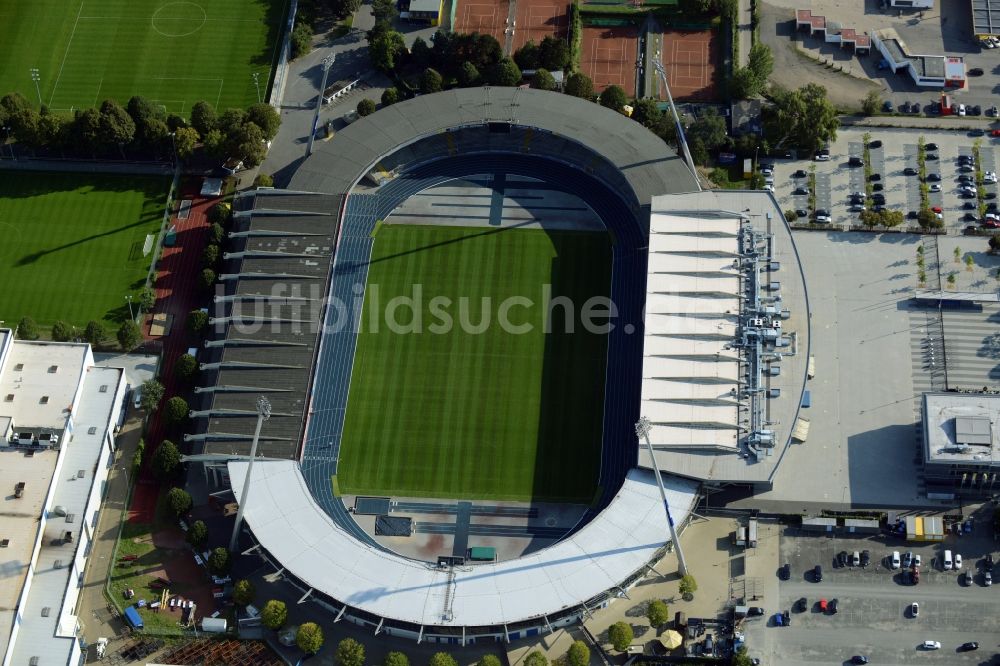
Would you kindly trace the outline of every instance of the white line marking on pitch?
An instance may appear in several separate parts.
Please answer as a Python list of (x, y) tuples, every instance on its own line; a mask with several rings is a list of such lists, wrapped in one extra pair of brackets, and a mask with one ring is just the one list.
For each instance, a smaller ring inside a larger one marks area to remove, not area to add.
[(85, 0), (81, 0), (81, 3), (71, 36), (66, 48), (56, 81), (54, 85), (53, 90), (50, 96), (50, 106), (58, 86), (73, 39), (75, 36), (75, 32), (79, 22), (85, 2)]

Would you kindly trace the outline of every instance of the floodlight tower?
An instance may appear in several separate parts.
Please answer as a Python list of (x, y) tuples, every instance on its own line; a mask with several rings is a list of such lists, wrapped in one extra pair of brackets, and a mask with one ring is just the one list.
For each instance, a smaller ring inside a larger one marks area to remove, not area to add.
[(229, 546), (229, 552), (235, 552), (237, 545), (239, 532), (248, 496), (252, 469), (257, 449), (260, 434), (263, 422), (271, 417), (271, 405), (265, 396), (259, 396), (257, 400), (257, 421), (243, 486), (234, 527)]
[(653, 465), (657, 483), (664, 506), (671, 536), (677, 556), (679, 572), (681, 576), (688, 574), (686, 563), (667, 499), (660, 472), (649, 437), (651, 422), (644, 416), (639, 419), (635, 426), (637, 437), (644, 439)]
[(43, 105), (42, 98), (40, 92), (40, 88), (39, 84), (40, 80), (40, 72), (38, 68), (32, 68), (29, 70), (32, 79), (35, 84), (37, 94), (40, 107)]
[(321, 62), (323, 72), (313, 120), (307, 148), (307, 156), (312, 154), (320, 113), (323, 102), (323, 95), (325, 91), (328, 78), (329, 71), (336, 57), (332, 54), (323, 58)]
[(259, 72), (252, 72), (252, 76), (256, 89), (258, 103), (262, 102), (261, 98), (259, 82)]
[(674, 103), (667, 79), (665, 68), (661, 60), (657, 58), (654, 62), (654, 67), (661, 79), (668, 98), (669, 107), (674, 119), (678, 142), (688, 167), (694, 177), (699, 191), (701, 190), (700, 180), (690, 153), (676, 107)]

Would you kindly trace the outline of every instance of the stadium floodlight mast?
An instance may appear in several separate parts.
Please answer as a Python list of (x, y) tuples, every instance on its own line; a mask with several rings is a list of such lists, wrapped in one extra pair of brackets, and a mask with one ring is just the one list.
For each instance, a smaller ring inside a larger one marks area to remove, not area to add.
[(244, 512), (246, 505), (250, 484), (251, 472), (256, 454), (259, 438), (263, 422), (271, 417), (271, 405), (265, 396), (259, 396), (256, 403), (257, 411), (257, 420), (249, 458), (236, 518), (229, 546), (229, 552), (235, 552)]
[(329, 72), (335, 60), (335, 55), (331, 54), (321, 59), (322, 73), (321, 83), (317, 100), (307, 148), (307, 156), (311, 155), (313, 151), (313, 147), (317, 130), (320, 113), (323, 102)]
[(131, 318), (133, 322), (135, 319), (132, 307), (132, 294), (131, 296), (130, 294), (125, 297), (129, 308), (130, 314), (130, 318)]
[(29, 70), (32, 79), (35, 84), (37, 96), (38, 96), (39, 104), (41, 106), (43, 105), (42, 98), (40, 92), (40, 88), (39, 84), (40, 78), (40, 70), (37, 68), (32, 68)]
[(674, 121), (679, 145), (682, 150), (683, 156), (694, 178), (699, 191), (701, 190), (700, 180), (687, 144), (682, 125), (675, 105), (672, 96), (667, 79), (665, 67), (658, 57), (654, 62), (654, 67), (661, 79), (668, 98), (669, 105)]
[(261, 98), (259, 82), (259, 72), (252, 72), (252, 76), (256, 89), (258, 103), (261, 103)]
[(637, 437), (644, 439), (652, 462), (658, 487), (665, 510), (671, 538), (677, 555), (679, 573), (683, 576), (687, 574), (687, 566), (673, 520), (660, 473), (649, 437), (651, 421), (643, 415), (635, 425)]

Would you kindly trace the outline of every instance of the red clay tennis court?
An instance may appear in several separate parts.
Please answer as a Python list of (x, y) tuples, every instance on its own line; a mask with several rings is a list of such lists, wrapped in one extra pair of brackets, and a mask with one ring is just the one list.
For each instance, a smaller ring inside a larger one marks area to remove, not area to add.
[(491, 35), (497, 39), (502, 46), (505, 40), (504, 30), (509, 11), (509, 0), (472, 0), (467, 2), (463, 0), (453, 0), (459, 2), (456, 14), (454, 31), (461, 33), (468, 33), (477, 32)]
[(520, 0), (516, 3), (515, 26), (512, 52), (515, 52), (530, 40), (538, 44), (547, 36), (565, 38), (567, 34), (569, 5), (563, 0)]
[[(671, 92), (674, 98), (680, 100), (711, 100), (715, 98), (715, 74), (717, 66), (717, 51), (714, 42), (716, 36), (714, 31), (678, 31), (668, 30), (663, 32), (661, 57), (666, 69)], [(666, 93), (661, 90), (660, 99), (666, 99)]]
[(635, 64), (637, 60), (638, 30), (633, 26), (622, 27), (584, 27), (583, 34), (581, 69), (593, 82), (595, 91), (599, 92), (611, 85), (619, 85), (630, 98), (635, 96)]

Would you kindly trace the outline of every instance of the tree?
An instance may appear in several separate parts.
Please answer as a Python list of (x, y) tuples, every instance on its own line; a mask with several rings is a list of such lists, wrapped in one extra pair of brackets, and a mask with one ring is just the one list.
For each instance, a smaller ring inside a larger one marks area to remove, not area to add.
[(530, 40), (514, 53), (513, 58), (516, 64), (523, 70), (535, 70), (539, 68), (540, 64), (540, 52), (539, 47), (535, 44), (533, 40)]
[(187, 320), (187, 329), (193, 333), (199, 333), (204, 329), (208, 322), (208, 314), (200, 310), (192, 310), (189, 314)]
[(142, 339), (141, 331), (139, 325), (134, 321), (130, 319), (122, 323), (117, 333), (117, 338), (121, 348), (125, 351), (130, 351), (139, 345)]
[(566, 79), (564, 87), (564, 92), (569, 95), (580, 98), (592, 100), (594, 96), (592, 80), (584, 74), (579, 72), (575, 72)]
[(551, 91), (556, 89), (556, 81), (550, 72), (543, 68), (538, 68), (533, 76), (530, 84), (532, 88)]
[(255, 599), (256, 591), (255, 586), (248, 580), (242, 579), (235, 582), (232, 598), (235, 604), (244, 607), (253, 603)]
[(247, 120), (253, 123), (262, 130), (265, 140), (270, 141), (277, 135), (281, 122), (280, 115), (274, 107), (266, 103), (257, 103), (250, 106), (247, 110)]
[(373, 66), (384, 73), (390, 73), (395, 69), (397, 57), (405, 51), (405, 42), (402, 35), (398, 32), (393, 30), (389, 30), (370, 41), (369, 46), (369, 56)]
[(365, 659), (365, 651), (363, 646), (359, 642), (352, 638), (345, 638), (339, 642), (335, 656), (336, 663), (340, 666), (363, 666)]
[(203, 548), (207, 541), (208, 537), (208, 532), (206, 524), (201, 519), (193, 522), (190, 526), (186, 537), (189, 544), (190, 544), (197, 549)]
[(216, 279), (215, 271), (210, 268), (205, 268), (199, 275), (199, 286), (202, 290), (207, 291), (211, 290), (214, 286)]
[(225, 159), (227, 150), (226, 138), (220, 129), (212, 129), (203, 136), (203, 145), (206, 155), (214, 159)]
[(168, 506), (175, 517), (179, 518), (188, 512), (192, 507), (193, 503), (190, 494), (180, 488), (174, 487), (169, 490), (166, 497)]
[(232, 205), (228, 202), (219, 202), (210, 209), (207, 216), (210, 223), (218, 223), (224, 226), (228, 224), (231, 219), (232, 213)]
[(929, 208), (923, 207), (918, 213), (918, 224), (923, 228), (938, 228), (943, 226), (943, 221), (939, 219), (935, 213)]
[(209, 244), (204, 247), (202, 254), (202, 265), (209, 268), (214, 267), (219, 258), (219, 246), (214, 244)]
[[(989, 238), (988, 245), (992, 253), (1000, 252), (1000, 233), (995, 233)], [(1000, 271), (998, 271), (998, 275), (1000, 275)]]
[(464, 61), (460, 67), (457, 77), (458, 82), (461, 87), (473, 87), (478, 85), (481, 78), (481, 74), (474, 64), (468, 61)]
[(725, 119), (717, 113), (713, 107), (704, 108), (699, 117), (691, 124), (686, 133), (688, 141), (700, 140), (708, 151), (718, 148), (726, 142), (727, 136)]
[(974, 265), (974, 260), (971, 254), (965, 256), (964, 262), (966, 266), (967, 271), (972, 272)]
[(862, 111), (865, 115), (870, 116), (877, 114), (882, 105), (882, 100), (877, 90), (871, 90), (862, 101)]
[(285, 603), (279, 600), (268, 600), (261, 610), (261, 619), (264, 625), (268, 628), (275, 631), (281, 628), (287, 620), (287, 608)]
[(359, 117), (364, 117), (373, 114), (376, 110), (376, 105), (374, 101), (368, 98), (364, 98), (358, 102), (356, 109)]
[(403, 653), (396, 651), (390, 651), (385, 657), (382, 666), (411, 666), (408, 657)]
[(394, 0), (373, 0), (372, 5), (372, 13), (376, 21), (390, 23), (397, 14), (397, 12)]
[(956, 276), (955, 272), (950, 272), (947, 276), (946, 280), (949, 288), (954, 288), (956, 281)]
[(410, 48), (410, 62), (414, 65), (421, 68), (428, 66), (431, 61), (432, 55), (432, 51), (430, 47), (423, 38), (417, 36)]
[(679, 5), (682, 14), (689, 17), (696, 17), (705, 15), (713, 10), (715, 3), (711, 0), (680, 0)]
[(960, 247), (956, 246), (953, 250), (953, 256), (956, 263), (960, 262), (962, 257), (962, 251)]
[(648, 605), (646, 611), (646, 616), (652, 627), (656, 628), (666, 624), (669, 620), (669, 609), (666, 603), (659, 599), (654, 599)]
[(438, 652), (433, 654), (429, 662), (429, 666), (458, 666), (456, 661), (450, 654), (443, 652)]
[(685, 574), (680, 580), (679, 589), (680, 593), (684, 596), (688, 596), (697, 591), (698, 587), (697, 583), (693, 575), (689, 574)]
[(163, 397), (165, 389), (162, 384), (154, 379), (150, 379), (143, 383), (140, 388), (141, 402), (140, 406), (145, 410), (149, 412), (155, 411), (158, 407)]
[(427, 94), (442, 91), (443, 80), (441, 74), (432, 68), (426, 68), (421, 75), (420, 84), (420, 89), (422, 93)]
[(588, 646), (581, 640), (576, 640), (570, 647), (567, 654), (567, 661), (570, 666), (589, 666), (590, 656), (590, 651)]
[(211, 551), (207, 563), (211, 571), (217, 575), (225, 575), (229, 570), (231, 563), (230, 553), (225, 547), (217, 547)]
[[(258, 174), (253, 183), (254, 187), (273, 187), (274, 183), (273, 177), (269, 174), (263, 173), (258, 173)], [(220, 236), (219, 242), (221, 242), (221, 238)]]
[(495, 65), (490, 69), (491, 75), (491, 81), (494, 85), (501, 86), (515, 86), (519, 84), (522, 78), (521, 71), (513, 60), (508, 57), (504, 57)]
[(119, 147), (130, 144), (136, 136), (136, 124), (130, 115), (115, 100), (105, 100), (100, 106), (100, 117), (99, 134), (101, 142), (107, 146), (115, 146)]
[(486, 654), (477, 662), (477, 666), (502, 666), (500, 659), (496, 656), (492, 654)]
[(548, 666), (549, 662), (543, 653), (537, 650), (534, 650), (527, 655), (524, 662), (524, 666)]
[(58, 320), (52, 325), (52, 339), (56, 341), (66, 342), (75, 338), (76, 336), (74, 327), (64, 321)]
[(631, 118), (649, 129), (653, 129), (660, 121), (661, 112), (658, 107), (656, 101), (650, 98), (636, 99), (632, 104), (633, 110)]
[(165, 122), (169, 131), (174, 132), (178, 131), (180, 129), (190, 127), (186, 118), (174, 113), (168, 114)]
[(37, 324), (31, 317), (23, 316), (19, 322), (16, 331), (17, 338), (24, 340), (38, 340), (40, 335)]
[(142, 311), (148, 312), (152, 310), (156, 301), (155, 293), (152, 288), (145, 286), (140, 290), (137, 301)]
[(312, 38), (313, 34), (312, 30), (308, 24), (297, 20), (290, 37), (291, 49), (291, 56), (293, 60), (310, 53), (312, 48)]
[(743, 644), (734, 655), (731, 661), (731, 666), (753, 666), (754, 662), (748, 653), (747, 647)]
[(621, 111), (623, 106), (627, 105), (627, 98), (624, 91), (620, 86), (614, 85), (610, 85), (599, 95), (599, 103), (605, 107), (617, 111)]
[(181, 462), (181, 455), (175, 444), (172, 441), (164, 439), (156, 449), (150, 464), (151, 471), (156, 478), (162, 482), (172, 480), (178, 472)]
[(174, 368), (175, 376), (183, 383), (189, 382), (195, 375), (198, 370), (198, 363), (194, 356), (186, 353), (178, 357), (174, 364)]
[[(225, 237), (225, 231), (223, 225), (217, 222), (213, 222), (209, 228), (209, 243), (212, 244), (218, 245), (222, 243)], [(267, 178), (271, 178), (265, 174), (261, 174)]]
[(296, 644), (300, 649), (309, 654), (316, 654), (321, 648), (323, 644), (323, 636), (321, 628), (315, 623), (308, 622), (300, 625), (296, 635)]
[(750, 72), (753, 88), (751, 96), (756, 96), (766, 88), (768, 80), (773, 71), (774, 62), (773, 55), (769, 47), (762, 42), (758, 41), (751, 48), (748, 57), (748, 61), (746, 69)]
[(559, 39), (552, 36), (546, 36), (539, 45), (538, 50), (538, 54), (539, 66), (551, 71), (561, 71), (565, 69), (569, 63), (570, 59), (570, 52), (568, 44), (565, 39)]
[(610, 625), (608, 632), (609, 639), (614, 649), (620, 652), (625, 651), (632, 642), (634, 638), (634, 633), (630, 625), (624, 622), (620, 621)]
[(174, 425), (179, 424), (186, 420), (188, 416), (189, 408), (187, 401), (183, 398), (179, 396), (174, 396), (167, 401), (164, 414), (168, 422)]
[(103, 325), (99, 322), (95, 320), (92, 320), (87, 323), (83, 333), (83, 338), (93, 347), (98, 347), (103, 343), (107, 336), (107, 333)]
[(75, 112), (72, 132), (77, 138), (78, 150), (96, 153), (102, 149), (101, 124), (101, 114), (95, 109), (89, 108)]
[(189, 159), (194, 153), (200, 140), (200, 136), (197, 130), (192, 127), (181, 127), (174, 132), (174, 143), (178, 159), (184, 160)]
[(267, 144), (263, 130), (254, 123), (247, 121), (236, 128), (226, 136), (231, 156), (243, 162), (245, 168), (255, 168), (266, 158)]
[(234, 108), (228, 108), (219, 115), (218, 128), (227, 136), (234, 134), (237, 130), (248, 122), (247, 112), (242, 109)]
[(386, 107), (396, 103), (399, 101), (399, 91), (394, 87), (390, 87), (383, 91), (381, 98), (382, 107)]
[(764, 107), (764, 122), (765, 134), (774, 146), (795, 146), (808, 150), (815, 150), (836, 139), (836, 133), (839, 123), (836, 110), (827, 98), (825, 88), (816, 84), (808, 84), (794, 91), (772, 89), (773, 105)]

